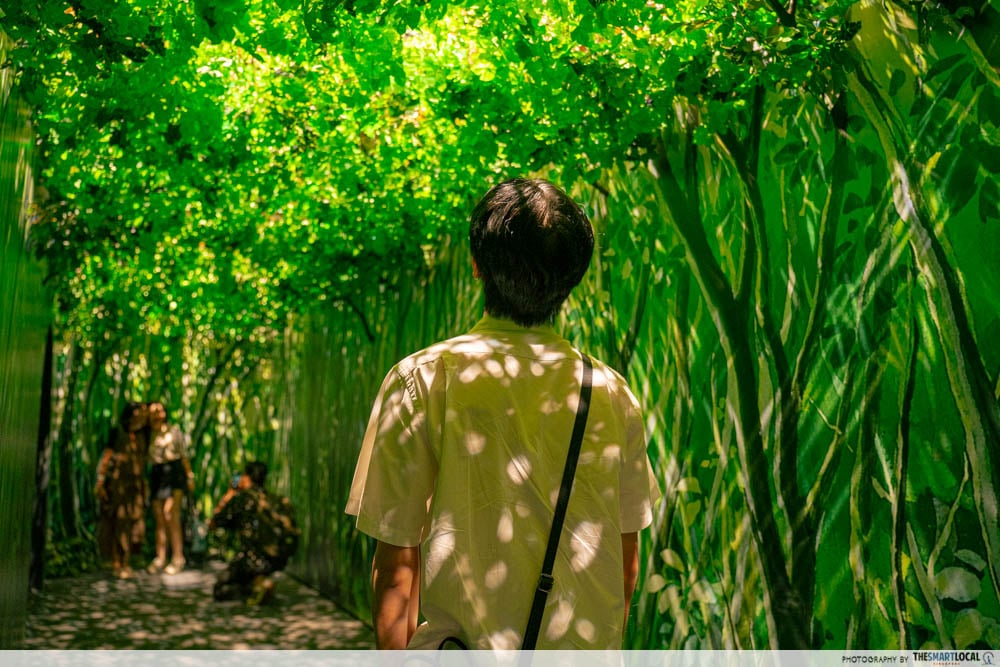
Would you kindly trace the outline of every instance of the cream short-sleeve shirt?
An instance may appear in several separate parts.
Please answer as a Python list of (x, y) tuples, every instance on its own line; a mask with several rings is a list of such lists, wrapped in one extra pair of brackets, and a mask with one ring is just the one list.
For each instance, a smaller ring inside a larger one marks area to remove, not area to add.
[[(404, 359), (389, 372), (376, 399), (361, 450), (346, 511), (357, 516), (358, 529), (388, 544), (421, 547), (421, 614), (425, 619), (410, 643), (410, 648), (436, 648), (441, 638), (455, 634), (477, 649), (518, 649), (545, 551), (579, 397), (582, 363), (580, 354), (549, 326), (527, 328), (487, 315), (468, 334), (438, 343)], [(643, 425), (635, 398), (620, 375), (595, 359), (590, 412), (554, 571), (555, 585), (548, 598), (537, 649), (620, 649), (624, 608), (621, 534), (648, 527), (659, 491), (647, 456)]]

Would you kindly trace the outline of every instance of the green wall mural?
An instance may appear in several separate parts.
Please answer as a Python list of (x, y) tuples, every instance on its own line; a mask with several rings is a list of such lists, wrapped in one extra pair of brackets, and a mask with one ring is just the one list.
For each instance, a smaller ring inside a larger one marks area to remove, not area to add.
[[(30, 258), (28, 228), (23, 204), (31, 198), (31, 174), (32, 138), (28, 120), (29, 110), (17, 98), (11, 70), (0, 66), (0, 287), (0, 435), (0, 533), (5, 537), (0, 544), (0, 646), (9, 646), (22, 635), (29, 589), (28, 577), (31, 540), (32, 499), (36, 482), (36, 455), (40, 426), (40, 408), (45, 364), (46, 330), (50, 317), (47, 294), (42, 289), (43, 270)], [(5, 61), (11, 44), (0, 30), (0, 63)], [(44, 476), (45, 465), (43, 461), (37, 472)]]
[(19, 47), (9, 53), (37, 140), (31, 235), (54, 295), (52, 482), (41, 497), (48, 512), (50, 576), (93, 562), (93, 470), (108, 425), (125, 399), (164, 399), (193, 437), (198, 509), (207, 514), (234, 467), (253, 457), (271, 461), (277, 488), (290, 494), (304, 522), (303, 548), (289, 569), (364, 617), (371, 546), (342, 512), (372, 398), (386, 370), (402, 355), (472, 325), (482, 307), (463, 238), (470, 206), (489, 185), (509, 175), (536, 174), (564, 184), (591, 214), (600, 240), (594, 264), (557, 323), (561, 331), (626, 374), (645, 411), (650, 450), (665, 496), (642, 543), (643, 570), (625, 645), (636, 649), (1000, 647), (1000, 352), (1000, 298), (995, 279), (1000, 230), (1000, 8), (994, 2), (548, 2), (163, 2), (14, 3), (0, 23)]

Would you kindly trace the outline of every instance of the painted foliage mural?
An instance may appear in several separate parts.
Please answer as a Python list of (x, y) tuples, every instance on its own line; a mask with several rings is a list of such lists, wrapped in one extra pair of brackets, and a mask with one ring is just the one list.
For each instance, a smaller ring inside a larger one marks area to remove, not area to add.
[(125, 399), (163, 398), (193, 439), (199, 511), (207, 512), (236, 465), (258, 456), (273, 462), (276, 483), (300, 508), (306, 535), (292, 571), (365, 615), (370, 545), (341, 514), (371, 401), (385, 371), (400, 356), (473, 324), (481, 308), (464, 241), (465, 216), (488, 186), (511, 175), (536, 174), (564, 184), (586, 206), (600, 234), (596, 262), (559, 320), (562, 331), (626, 375), (645, 409), (650, 449), (665, 496), (643, 544), (643, 572), (625, 646), (637, 648), (891, 648), (1000, 646), (1000, 351), (1000, 306), (995, 257), (1000, 238), (1000, 4), (981, 0), (949, 2), (550, 0), (542, 2), (89, 0), (4, 3), (0, 25), (14, 47), (5, 64), (31, 113), (36, 163), (31, 233), (55, 300), (50, 483), (37, 491), (47, 511), (48, 573), (93, 561), (93, 471), (109, 424)]
[[(49, 320), (48, 298), (42, 287), (42, 269), (31, 257), (26, 205), (31, 199), (31, 161), (33, 137), (28, 119), (30, 110), (19, 101), (13, 89), (13, 72), (7, 67), (0, 70), (0, 435), (0, 532), (4, 537), (0, 546), (0, 646), (8, 645), (7, 639), (18, 636), (23, 630), (23, 613), (28, 597), (25, 573), (29, 564), (31, 527), (23, 518), (31, 515), (40, 424), (40, 408), (43, 379), (46, 328)], [(0, 33), (0, 60), (5, 60), (12, 44)]]

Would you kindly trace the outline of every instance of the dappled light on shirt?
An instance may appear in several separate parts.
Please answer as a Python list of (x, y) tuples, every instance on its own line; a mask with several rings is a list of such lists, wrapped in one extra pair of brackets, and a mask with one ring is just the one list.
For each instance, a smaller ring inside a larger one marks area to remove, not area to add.
[(569, 600), (562, 599), (558, 601), (555, 610), (550, 612), (551, 614), (549, 623), (545, 633), (546, 638), (553, 641), (561, 639), (566, 635), (574, 618), (574, 604)]
[(477, 583), (475, 579), (472, 575), (472, 563), (471, 558), (467, 555), (461, 554), (455, 559), (456, 563), (455, 572), (458, 577), (461, 581), (464, 590), (463, 599), (469, 602), (473, 618), (480, 621), (486, 618), (488, 610), (485, 598), (479, 592)]
[(485, 583), (487, 588), (494, 590), (501, 588), (507, 580), (507, 564), (499, 560), (491, 566), (487, 571), (485, 577)]
[(467, 452), (471, 455), (476, 455), (480, 453), (485, 449), (487, 442), (486, 437), (479, 433), (473, 432), (467, 435), (465, 442)]
[(516, 456), (508, 463), (506, 471), (508, 478), (516, 485), (521, 485), (530, 479), (532, 466), (530, 461), (524, 456)]
[(435, 551), (426, 553), (424, 566), (425, 583), (429, 584), (435, 579), (444, 564), (453, 555), (455, 544), (454, 527), (452, 523), (452, 517), (450, 513), (445, 513), (434, 519), (431, 528), (432, 534), (439, 535)]
[[(417, 629), (411, 648), (433, 648), (448, 633), (466, 638), (471, 648), (518, 649), (545, 551), (579, 400), (583, 364), (578, 353), (549, 327), (525, 329), (487, 316), (471, 333), (432, 346), (401, 361), (385, 378), (363, 446), (347, 512), (357, 514), (359, 529), (398, 545), (421, 545), (421, 608), (427, 623)], [(621, 534), (648, 525), (655, 489), (648, 469), (642, 421), (621, 377), (598, 361), (594, 367), (591, 406), (554, 571), (555, 585), (547, 601), (541, 636), (554, 648), (610, 648), (618, 645), (624, 609)], [(417, 512), (429, 497), (428, 518)]]
[(500, 543), (505, 544), (510, 543), (514, 537), (514, 526), (513, 517), (510, 509), (506, 507), (502, 509), (497, 530), (497, 538)]
[(571, 566), (574, 571), (582, 571), (591, 565), (598, 555), (598, 548), (602, 537), (603, 527), (600, 523), (587, 521), (583, 521), (572, 531), (570, 543), (572, 553)]

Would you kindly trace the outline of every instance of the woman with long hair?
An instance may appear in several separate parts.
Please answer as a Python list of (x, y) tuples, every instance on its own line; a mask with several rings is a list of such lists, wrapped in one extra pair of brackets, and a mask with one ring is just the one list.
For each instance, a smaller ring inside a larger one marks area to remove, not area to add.
[(99, 463), (95, 490), (101, 509), (99, 532), (107, 535), (107, 544), (114, 576), (121, 579), (131, 578), (133, 574), (130, 561), (134, 545), (142, 545), (145, 535), (145, 518), (147, 490), (145, 474), (145, 464), (148, 445), (147, 415), (145, 405), (130, 401), (123, 409), (118, 424), (112, 431)]

